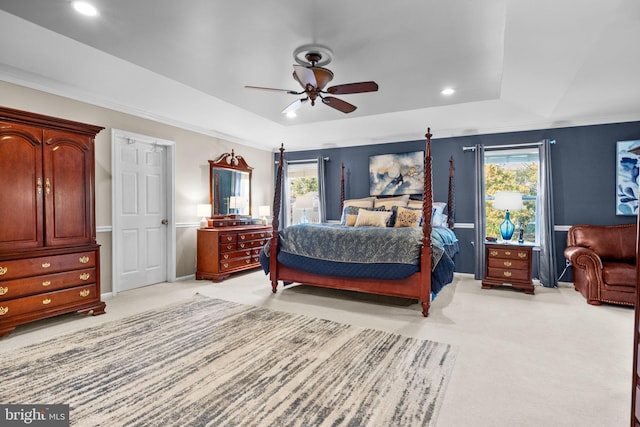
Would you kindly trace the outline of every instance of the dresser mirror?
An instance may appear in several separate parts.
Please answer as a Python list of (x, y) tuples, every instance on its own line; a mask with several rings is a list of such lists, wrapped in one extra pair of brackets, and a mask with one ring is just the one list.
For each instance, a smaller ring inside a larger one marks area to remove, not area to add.
[(251, 216), (251, 188), (252, 168), (246, 162), (242, 156), (237, 156), (232, 149), (231, 153), (226, 153), (222, 155), (215, 161), (209, 159), (210, 171), (210, 202), (212, 206), (212, 217), (229, 216)]

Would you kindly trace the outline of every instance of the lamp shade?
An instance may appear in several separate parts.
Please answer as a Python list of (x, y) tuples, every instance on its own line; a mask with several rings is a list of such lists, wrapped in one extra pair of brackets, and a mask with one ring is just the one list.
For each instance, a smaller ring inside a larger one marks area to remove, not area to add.
[(208, 218), (211, 214), (212, 205), (210, 204), (198, 204), (197, 207), (197, 216), (199, 217), (203, 217)]
[(519, 192), (506, 191), (508, 192), (496, 192), (494, 196), (493, 208), (497, 210), (501, 210), (514, 211), (522, 210), (523, 205), (522, 200), (522, 194)]

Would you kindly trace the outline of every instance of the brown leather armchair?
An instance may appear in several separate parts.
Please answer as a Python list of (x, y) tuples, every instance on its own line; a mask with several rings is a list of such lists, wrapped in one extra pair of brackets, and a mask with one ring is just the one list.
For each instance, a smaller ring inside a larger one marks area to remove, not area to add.
[(581, 292), (589, 304), (600, 305), (602, 302), (634, 306), (636, 299), (636, 240), (637, 228), (636, 224), (625, 224), (609, 226), (583, 225), (575, 225), (570, 228), (567, 237), (567, 246), (564, 252), (565, 258), (571, 262), (573, 268), (574, 290)]

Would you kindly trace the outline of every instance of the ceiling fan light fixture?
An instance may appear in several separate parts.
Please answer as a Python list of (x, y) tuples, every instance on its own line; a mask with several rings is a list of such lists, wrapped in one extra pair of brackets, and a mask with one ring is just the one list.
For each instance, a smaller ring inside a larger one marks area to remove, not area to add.
[(98, 15), (98, 12), (96, 8), (91, 4), (87, 2), (83, 1), (74, 1), (71, 3), (74, 9), (79, 13), (83, 15), (93, 17)]

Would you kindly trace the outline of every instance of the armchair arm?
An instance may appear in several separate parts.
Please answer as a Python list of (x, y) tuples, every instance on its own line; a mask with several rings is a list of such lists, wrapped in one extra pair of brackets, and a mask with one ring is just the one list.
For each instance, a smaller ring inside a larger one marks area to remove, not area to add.
[(584, 274), (579, 275), (574, 273), (574, 285), (578, 285), (578, 282), (582, 282), (585, 278), (587, 283), (583, 283), (575, 288), (579, 287), (583, 289), (583, 293), (589, 302), (594, 301), (598, 301), (600, 297), (600, 290), (604, 284), (602, 275), (603, 265), (600, 257), (593, 251), (585, 247), (573, 246), (565, 248), (564, 255), (570, 261), (574, 269), (579, 268)]
[(601, 259), (594, 251), (585, 247), (575, 246), (565, 247), (564, 254), (565, 258), (569, 260), (573, 266), (586, 270), (592, 268), (601, 271), (603, 267)]

